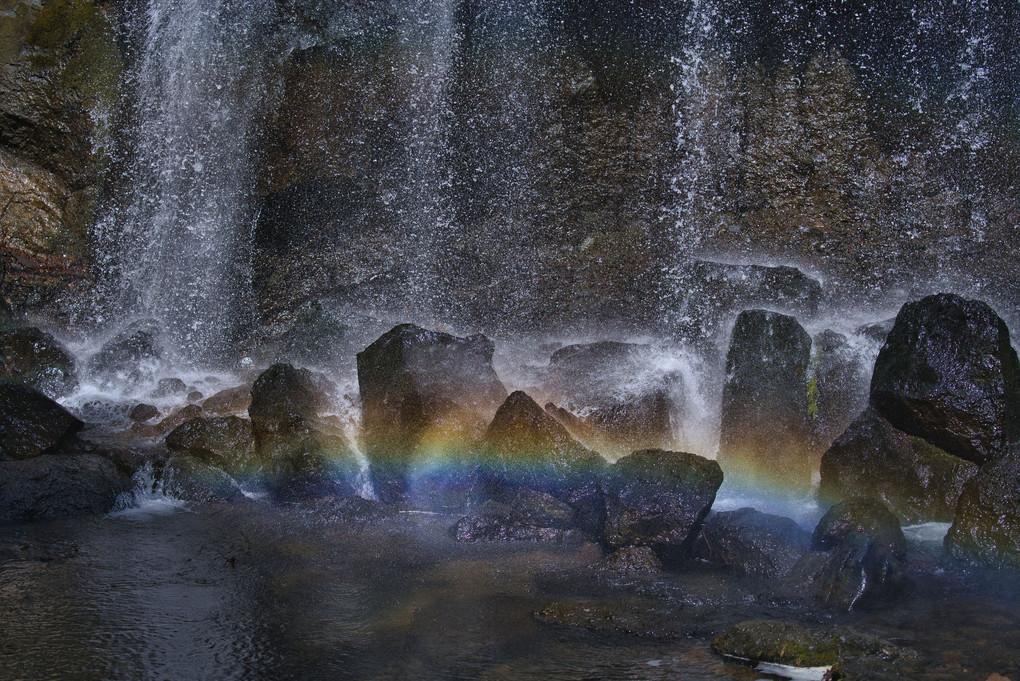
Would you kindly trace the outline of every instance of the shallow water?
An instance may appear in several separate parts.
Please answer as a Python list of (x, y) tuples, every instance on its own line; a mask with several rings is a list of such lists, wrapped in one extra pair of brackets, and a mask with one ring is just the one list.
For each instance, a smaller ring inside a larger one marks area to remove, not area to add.
[[(769, 596), (758, 586), (706, 571), (648, 576), (619, 576), (598, 570), (599, 550), (591, 544), (461, 545), (448, 538), (449, 516), (402, 513), (366, 521), (339, 520), (327, 506), (300, 510), (251, 504), (244, 507), (156, 508), (84, 520), (64, 520), (0, 527), (0, 678), (7, 679), (632, 679), (781, 679), (714, 656), (707, 645), (711, 635), (741, 620), (758, 617), (790, 618), (815, 623), (839, 620), (921, 650), (932, 663), (932, 678), (984, 679), (992, 670), (1009, 675), (1020, 669), (1020, 611), (1015, 583), (1002, 581), (994, 592), (957, 577), (920, 585), (906, 602), (883, 611), (833, 618)], [(613, 624), (574, 628), (537, 622), (532, 613), (550, 601), (622, 605), (661, 617), (656, 626), (631, 627)]]

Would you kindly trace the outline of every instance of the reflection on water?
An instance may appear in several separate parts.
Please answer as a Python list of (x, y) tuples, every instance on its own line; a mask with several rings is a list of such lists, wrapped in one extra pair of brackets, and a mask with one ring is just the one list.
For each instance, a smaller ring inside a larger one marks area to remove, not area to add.
[[(447, 536), (451, 517), (399, 514), (369, 521), (335, 522), (328, 514), (252, 505), (242, 508), (197, 508), (184, 512), (56, 521), (0, 527), (0, 679), (486, 679), (735, 679), (780, 678), (714, 657), (707, 646), (712, 633), (751, 617), (795, 618), (815, 622), (832, 619), (758, 593), (755, 586), (705, 572), (623, 577), (598, 570), (599, 549), (589, 544), (458, 545)], [(922, 650), (942, 672), (956, 664), (963, 678), (975, 678), (978, 671), (1008, 673), (1020, 648), (1016, 590), (1001, 586), (989, 608), (978, 590), (961, 585), (921, 585), (905, 605), (885, 612), (849, 616), (852, 624)], [(587, 599), (648, 607), (669, 624), (657, 634), (634, 636), (609, 629), (571, 628), (539, 623), (530, 614), (550, 600)]]

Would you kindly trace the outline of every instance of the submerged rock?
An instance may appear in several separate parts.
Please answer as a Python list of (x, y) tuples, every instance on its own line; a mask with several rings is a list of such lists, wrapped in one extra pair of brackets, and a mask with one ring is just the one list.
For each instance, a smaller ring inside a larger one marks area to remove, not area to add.
[(584, 537), (579, 531), (570, 528), (573, 513), (569, 506), (565, 508), (566, 513), (547, 521), (536, 518), (528, 513), (528, 509), (515, 505), (504, 504), (489, 500), (473, 513), (459, 519), (451, 529), (451, 534), (457, 541), (468, 543), (506, 541), (539, 541), (548, 542), (581, 541)]
[(939, 294), (903, 305), (876, 362), (871, 388), (871, 404), (898, 429), (926, 440), (953, 455), (981, 464), (996, 458), (1008, 443), (1020, 438), (1020, 365), (1005, 323), (987, 304), (950, 294)]
[(808, 386), (806, 373), (810, 359), (811, 339), (794, 317), (763, 310), (749, 310), (739, 314), (733, 332), (726, 364), (727, 376), (722, 401), (719, 462), (731, 473), (749, 484), (796, 492), (805, 491), (810, 488), (817, 461), (812, 452), (812, 439), (808, 419)]
[(921, 438), (909, 435), (893, 427), (876, 409), (868, 407), (832, 445), (822, 457), (819, 496), (823, 502), (832, 504), (854, 496), (874, 496), (885, 502), (898, 517), (909, 523), (952, 521), (964, 484), (978, 472), (978, 465), (949, 454)]
[(789, 518), (763, 513), (751, 508), (745, 508), (732, 511), (715, 513), (708, 517), (698, 538), (697, 553), (699, 557), (712, 563), (725, 566), (740, 574), (774, 579), (784, 577), (811, 548), (811, 534), (802, 528)]
[(682, 550), (693, 541), (714, 501), (716, 493), (723, 480), (723, 474), (718, 464), (693, 454), (658, 450), (642, 450), (623, 458), (609, 468), (603, 485), (606, 505), (605, 540), (609, 547), (646, 546)]
[(121, 389), (150, 379), (155, 376), (164, 353), (161, 330), (157, 322), (153, 320), (141, 320), (133, 323), (104, 344), (99, 351), (87, 363), (88, 372), (96, 381)]
[(404, 323), (391, 329), (357, 356), (359, 385), (362, 402), (363, 447), (371, 465), (373, 484), (381, 500), (389, 502), (400, 500), (408, 493), (408, 479), (415, 467), (426, 464), (436, 453), (463, 452), (480, 439), (485, 428), (508, 394), (490, 364), (495, 346), (483, 335), (461, 338)]
[(1012, 445), (999, 460), (986, 465), (964, 486), (953, 523), (945, 539), (945, 549), (952, 556), (962, 561), (1000, 568), (1020, 569), (1020, 445)]
[(110, 460), (95, 454), (82, 454), (64, 455), (48, 454), (25, 460), (0, 462), (0, 520), (18, 521), (106, 512), (113, 508), (118, 496), (132, 487), (131, 479)]
[(12, 330), (0, 336), (0, 377), (11, 381), (25, 383), (54, 399), (60, 398), (70, 393), (77, 388), (78, 382), (75, 373), (75, 360), (51, 335), (33, 327)]
[(0, 461), (30, 459), (41, 455), (55, 452), (83, 427), (83, 423), (61, 406), (32, 387), (23, 384), (0, 381)]

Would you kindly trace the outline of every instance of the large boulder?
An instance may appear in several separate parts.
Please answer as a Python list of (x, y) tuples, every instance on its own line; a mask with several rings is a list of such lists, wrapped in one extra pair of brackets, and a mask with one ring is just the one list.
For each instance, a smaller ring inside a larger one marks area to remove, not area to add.
[(715, 513), (707, 517), (698, 540), (697, 552), (698, 556), (712, 563), (724, 566), (739, 574), (774, 579), (784, 577), (811, 547), (812, 535), (789, 518), (763, 513), (751, 508), (743, 508), (738, 510)]
[(18, 383), (0, 382), (0, 460), (23, 460), (54, 452), (67, 442), (83, 427), (83, 423), (61, 406), (38, 391), (26, 385)]
[(104, 384), (121, 389), (152, 379), (157, 373), (164, 354), (161, 329), (155, 320), (141, 320), (133, 323), (107, 341), (88, 362), (87, 369), (92, 378)]
[(221, 469), (191, 456), (179, 455), (172, 457), (164, 463), (161, 469), (161, 479), (164, 492), (171, 497), (199, 503), (209, 503), (220, 502), (224, 503), (245, 501), (245, 497), (235, 480)]
[(752, 486), (766, 485), (777, 489), (802, 492), (810, 488), (817, 461), (812, 452), (812, 439), (808, 416), (808, 392), (807, 373), (811, 349), (811, 339), (795, 318), (764, 310), (749, 310), (739, 314), (734, 328), (726, 363), (727, 379), (723, 390), (719, 455), (718, 459), (726, 470)]
[(828, 447), (847, 428), (868, 404), (872, 362), (864, 360), (864, 354), (844, 335), (828, 329), (813, 338), (813, 348), (808, 385), (808, 410), (814, 437), (820, 448)]
[(955, 519), (945, 539), (945, 548), (949, 554), (963, 561), (1001, 568), (1020, 569), (1020, 446), (1014, 445), (998, 460), (983, 467), (964, 487), (958, 503)]
[(74, 390), (78, 384), (75, 374), (75, 361), (68, 351), (49, 334), (33, 327), (12, 330), (0, 337), (0, 376), (7, 380), (25, 383), (54, 399), (61, 398)]
[(606, 506), (605, 541), (611, 549), (626, 546), (651, 546), (679, 552), (685, 550), (696, 536), (715, 499), (716, 493), (724, 477), (718, 463), (690, 453), (655, 450), (641, 450), (619, 460), (607, 472), (603, 486)]
[(130, 490), (132, 483), (130, 478), (108, 459), (95, 454), (53, 455), (48, 454), (25, 460), (0, 462), (0, 520), (31, 520), (41, 518), (108, 512), (113, 507), (119, 494)]
[(871, 402), (886, 419), (900, 430), (925, 439), (951, 454), (981, 464), (996, 458), (1007, 444), (1020, 437), (1020, 366), (1005, 323), (987, 304), (950, 294), (937, 294), (903, 306), (876, 362), (871, 387)]
[(317, 381), (314, 375), (306, 369), (298, 369), (289, 364), (279, 363), (271, 366), (259, 375), (251, 389), (251, 400), (248, 410), (254, 432), (263, 435), (301, 429), (315, 421), (319, 412), (327, 404), (323, 385)]
[(250, 472), (258, 466), (253, 428), (250, 421), (236, 416), (225, 417), (198, 417), (186, 422), (172, 430), (167, 436), (165, 441), (168, 448), (172, 452), (193, 457), (204, 463), (213, 465), (233, 474)]
[(951, 522), (955, 516), (957, 503), (965, 483), (977, 473), (978, 465), (949, 454), (921, 438), (909, 435), (893, 427), (876, 409), (868, 407), (831, 446), (822, 457), (819, 496), (824, 503), (832, 504), (856, 496), (874, 496), (884, 501), (899, 518), (908, 523), (934, 522)]
[(418, 467), (427, 466), (437, 458), (466, 451), (481, 438), (487, 425), (508, 395), (492, 367), (493, 343), (482, 335), (463, 338), (428, 330), (409, 324), (395, 326), (357, 355), (358, 375), (362, 404), (363, 448), (370, 462), (373, 484), (382, 501), (398, 501), (408, 493), (408, 479)]

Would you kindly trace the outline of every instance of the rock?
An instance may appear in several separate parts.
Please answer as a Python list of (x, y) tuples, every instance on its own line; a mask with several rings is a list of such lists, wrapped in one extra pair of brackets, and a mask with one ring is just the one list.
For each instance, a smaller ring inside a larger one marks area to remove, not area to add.
[(753, 620), (739, 623), (714, 638), (711, 645), (714, 652), (722, 656), (757, 663), (763, 662), (798, 667), (828, 667), (841, 662), (866, 658), (908, 664), (920, 661), (917, 653), (892, 643), (843, 626), (810, 627), (792, 622), (773, 620)]
[(322, 367), (339, 367), (347, 358), (351, 346), (350, 331), (347, 326), (348, 318), (336, 310), (324, 305), (316, 299), (304, 306), (294, 323), (283, 336), (280, 355), (287, 360), (298, 364)]
[(740, 312), (733, 331), (726, 365), (727, 379), (723, 389), (720, 443), (718, 460), (724, 469), (753, 486), (766, 486), (795, 493), (810, 489), (818, 461), (812, 453), (812, 439), (808, 419), (808, 384), (806, 374), (810, 357), (811, 339), (794, 317), (762, 310)]
[(193, 390), (187, 394), (185, 399), (190, 403), (197, 403), (203, 401), (204, 395), (201, 391)]
[(160, 415), (159, 409), (153, 405), (144, 403), (140, 403), (131, 409), (128, 415), (131, 420), (135, 422), (145, 422), (150, 421)]
[(609, 341), (567, 346), (553, 353), (544, 387), (547, 392), (576, 413), (584, 413), (583, 419), (564, 409), (549, 412), (561, 420), (573, 436), (588, 446), (608, 454), (621, 455), (643, 448), (667, 447), (672, 441), (672, 412), (684, 399), (682, 378), (677, 372), (662, 372), (656, 349), (647, 345)]
[(650, 546), (681, 551), (694, 541), (704, 519), (714, 502), (716, 493), (723, 480), (723, 474), (718, 464), (693, 454), (658, 450), (641, 450), (621, 459), (608, 469), (603, 485), (606, 506), (605, 541), (612, 548), (627, 546)]
[(561, 542), (571, 540), (580, 541), (581, 535), (576, 531), (561, 527), (534, 524), (530, 519), (512, 506), (489, 500), (473, 513), (459, 519), (451, 529), (451, 534), (455, 540), (466, 543), (505, 541), (528, 541)]
[(363, 445), (371, 466), (373, 484), (380, 499), (387, 502), (400, 500), (408, 493), (407, 480), (414, 467), (427, 463), (434, 453), (465, 451), (480, 439), (485, 428), (508, 394), (490, 364), (494, 348), (491, 341), (481, 335), (461, 338), (403, 323), (393, 328), (357, 355), (358, 377), (362, 403)]
[(482, 446), (485, 455), (490, 493), (501, 499), (517, 493), (520, 488), (547, 493), (559, 499), (577, 502), (583, 497), (598, 494), (596, 482), (606, 465), (603, 458), (573, 440), (566, 429), (544, 411), (524, 392), (518, 391), (511, 394), (499, 408), (485, 434)]
[(220, 503), (240, 502), (246, 499), (236, 482), (223, 470), (190, 456), (179, 455), (171, 457), (163, 466), (161, 474), (165, 493), (169, 496), (198, 503)]
[(662, 562), (656, 554), (653, 548), (649, 546), (625, 546), (619, 548), (608, 555), (605, 560), (603, 568), (609, 572), (624, 573), (652, 573), (660, 571), (663, 567)]
[(702, 339), (723, 332), (727, 321), (740, 311), (763, 306), (779, 311), (810, 318), (816, 314), (822, 295), (821, 283), (793, 267), (785, 266), (772, 267), (759, 265), (736, 265), (705, 261), (694, 261), (679, 284), (685, 292), (685, 307), (677, 313), (677, 333), (692, 340)]
[(763, 513), (750, 508), (714, 513), (707, 518), (700, 534), (696, 551), (698, 556), (712, 563), (728, 567), (738, 574), (774, 579), (784, 577), (811, 548), (811, 534), (802, 528), (789, 518)]
[(158, 438), (163, 436), (190, 420), (203, 415), (203, 409), (197, 405), (186, 405), (175, 410), (160, 422), (153, 424), (140, 422), (136, 422), (131, 425), (131, 431), (141, 437)]
[(895, 323), (895, 317), (890, 319), (863, 325), (856, 330), (856, 333), (865, 337), (874, 342), (884, 344)]
[(108, 459), (95, 454), (53, 455), (48, 454), (25, 460), (0, 462), (0, 521), (22, 521), (42, 518), (107, 512), (113, 507), (119, 494), (131, 489), (131, 478), (123, 473)]
[(1010, 341), (1009, 331), (1001, 318), (983, 302), (967, 300), (953, 294), (938, 294), (903, 306), (876, 362), (871, 387), (871, 403), (895, 427), (909, 434), (923, 438), (951, 454), (981, 464), (996, 458), (1008, 443), (1020, 438), (1020, 363)]
[(275, 364), (259, 375), (251, 389), (251, 401), (248, 411), (254, 431), (259, 435), (303, 429), (316, 420), (318, 412), (327, 405), (322, 386), (316, 383), (312, 373), (305, 369), (296, 369), (288, 364)]
[(240, 385), (235, 387), (224, 389), (205, 399), (201, 404), (204, 412), (211, 416), (224, 416), (235, 415), (247, 411), (251, 402), (251, 387), (247, 385)]
[(822, 457), (819, 496), (822, 502), (832, 504), (854, 496), (874, 496), (884, 501), (902, 521), (907, 523), (938, 522), (951, 522), (956, 512), (957, 503), (965, 483), (977, 473), (978, 465), (947, 453), (923, 439), (906, 434), (893, 427), (876, 409), (868, 407), (832, 445)]
[(682, 621), (673, 614), (657, 611), (654, 602), (620, 602), (597, 600), (575, 599), (548, 602), (532, 613), (535, 620), (540, 623), (581, 629), (598, 633), (623, 634), (640, 637), (673, 639), (689, 635)]
[(58, 404), (38, 391), (24, 384), (0, 381), (0, 460), (23, 460), (55, 452), (83, 427), (83, 423)]
[(155, 389), (152, 393), (152, 397), (161, 398), (170, 397), (180, 395), (187, 391), (187, 386), (184, 381), (178, 378), (163, 378), (158, 381)]
[(215, 466), (233, 475), (251, 473), (260, 465), (256, 455), (255, 441), (251, 421), (235, 416), (210, 418), (206, 417), (195, 418), (182, 424), (169, 433), (166, 438), (166, 445), (174, 453), (190, 456), (204, 463)]
[(964, 486), (953, 523), (945, 539), (945, 549), (952, 556), (962, 561), (999, 568), (1020, 569), (1020, 446), (1013, 445), (996, 461), (986, 465)]
[(51, 335), (33, 327), (12, 330), (0, 336), (0, 377), (10, 381), (25, 383), (53, 399), (57, 399), (66, 396), (77, 388), (78, 382), (75, 376), (75, 363), (73, 358)]
[(158, 370), (164, 351), (161, 338), (161, 329), (155, 320), (141, 320), (131, 324), (104, 344), (101, 348), (88, 362), (88, 373), (96, 380), (104, 384), (121, 389), (152, 379)]
[(896, 517), (876, 499), (855, 498), (834, 506), (820, 522), (813, 536), (813, 546), (818, 550), (807, 553), (787, 575), (786, 582), (793, 593), (812, 598), (832, 609), (842, 611), (879, 606), (899, 596), (907, 586), (905, 559), (905, 542)]
[(821, 449), (828, 447), (854, 420), (868, 405), (871, 367), (853, 347), (846, 336), (826, 329), (813, 339), (813, 348), (808, 385), (808, 413), (815, 440)]

